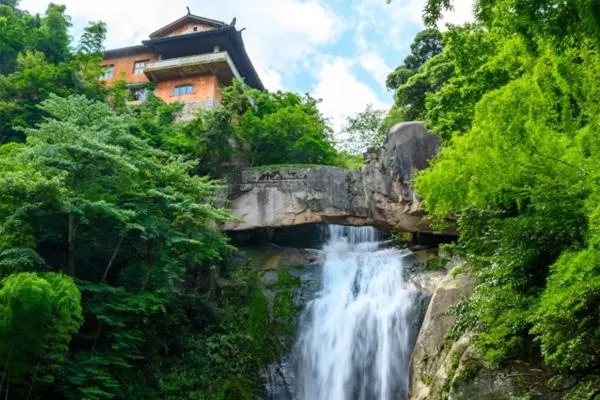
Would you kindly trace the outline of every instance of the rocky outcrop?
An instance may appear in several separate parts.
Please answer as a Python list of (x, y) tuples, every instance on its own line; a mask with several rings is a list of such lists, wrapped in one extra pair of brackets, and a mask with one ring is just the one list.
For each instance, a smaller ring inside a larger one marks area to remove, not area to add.
[(431, 299), (416, 342), (411, 361), (410, 392), (410, 399), (419, 400), (441, 398), (443, 386), (451, 373), (452, 363), (448, 361), (457, 350), (452, 347), (462, 347), (462, 344), (449, 344), (446, 339), (453, 326), (455, 317), (447, 313), (451, 307), (455, 305), (463, 298), (471, 294), (474, 287), (473, 279), (469, 275), (463, 274), (455, 277), (451, 274), (448, 274), (439, 281)]
[(509, 400), (532, 400), (536, 399), (553, 400), (564, 399), (569, 400), (582, 399), (591, 400), (600, 394), (600, 377), (588, 376), (580, 380), (574, 378), (557, 375), (539, 362), (523, 360), (515, 361), (500, 368), (485, 361), (474, 345), (473, 335), (468, 332), (457, 338), (449, 338), (455, 320), (454, 316), (448, 313), (449, 309), (474, 291), (474, 280), (468, 274), (460, 273), (456, 269), (440, 279), (440, 272), (428, 273), (412, 278), (418, 285), (426, 290), (436, 285), (415, 344), (410, 367), (410, 400), (468, 400), (472, 399)]
[(396, 125), (391, 130), (383, 147), (376, 152), (367, 154), (367, 163), (359, 170), (347, 170), (335, 167), (323, 166), (304, 168), (284, 167), (244, 169), (229, 179), (228, 188), (229, 209), (239, 220), (225, 224), (224, 230), (241, 230), (271, 227), (280, 227), (314, 223), (337, 223), (353, 225), (367, 225), (413, 232), (429, 232), (429, 228), (422, 218), (418, 199), (407, 183), (413, 178), (415, 171), (425, 168), (429, 159), (437, 153), (440, 143), (439, 137), (428, 133), (421, 122), (410, 122)]
[(417, 232), (429, 232), (430, 228), (423, 221), (419, 200), (409, 185), (417, 171), (425, 169), (430, 159), (437, 154), (441, 143), (439, 136), (427, 132), (422, 122), (409, 122), (395, 125), (390, 131), (382, 148), (372, 155), (368, 155), (368, 159), (361, 171), (362, 185), (365, 194), (370, 217), (378, 226), (399, 230)]

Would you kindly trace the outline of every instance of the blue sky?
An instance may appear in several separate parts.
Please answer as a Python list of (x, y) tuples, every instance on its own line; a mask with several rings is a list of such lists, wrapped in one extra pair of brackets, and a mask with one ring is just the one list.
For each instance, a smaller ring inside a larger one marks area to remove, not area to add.
[[(137, 44), (153, 31), (186, 13), (186, 5), (195, 14), (228, 22), (237, 17), (237, 28), (246, 28), (243, 34), (247, 50), (265, 85), (272, 90), (282, 89), (311, 94), (322, 100), (321, 110), (329, 118), (336, 131), (340, 131), (346, 117), (364, 109), (368, 103), (383, 110), (392, 104), (392, 94), (385, 89), (385, 77), (407, 55), (413, 36), (422, 29), (421, 12), (425, 0), (393, 0), (389, 5), (383, 0), (104, 0), (52, 0), (66, 5), (73, 22), (72, 34), (76, 38), (89, 20), (102, 20), (108, 24), (107, 48)], [(472, 0), (455, 0), (455, 11), (446, 15), (440, 26), (446, 23), (461, 23), (471, 18)], [(34, 12), (44, 12), (49, 0), (21, 0), (21, 8)]]

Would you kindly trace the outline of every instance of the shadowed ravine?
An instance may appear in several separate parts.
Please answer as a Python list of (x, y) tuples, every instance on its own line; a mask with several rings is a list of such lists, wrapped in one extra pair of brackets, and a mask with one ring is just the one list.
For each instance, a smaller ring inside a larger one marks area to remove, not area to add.
[(407, 397), (409, 360), (416, 333), (412, 322), (418, 318), (418, 301), (421, 294), (406, 283), (405, 264), (407, 250), (387, 249), (378, 249), (377, 231), (370, 227), (350, 227), (331, 225), (329, 229), (329, 239), (324, 248), (325, 260), (322, 267), (321, 288), (307, 304), (299, 323), (298, 339), (291, 356), (294, 367), (293, 388), (295, 400), (380, 400), (403, 399)]

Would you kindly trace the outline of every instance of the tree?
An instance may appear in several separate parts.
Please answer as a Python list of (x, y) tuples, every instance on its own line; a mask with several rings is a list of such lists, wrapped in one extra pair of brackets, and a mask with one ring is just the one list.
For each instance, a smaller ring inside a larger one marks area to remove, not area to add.
[(444, 47), (441, 33), (435, 29), (428, 29), (417, 34), (411, 46), (411, 53), (404, 59), (404, 63), (387, 76), (386, 86), (395, 91), (395, 105), (396, 113), (400, 115), (400, 120), (414, 120), (423, 119), (425, 115), (425, 103), (427, 94), (437, 91), (453, 73), (452, 65), (448, 63), (446, 58), (440, 55)]
[[(70, 19), (65, 14), (65, 7), (50, 4), (44, 16), (33, 16), (24, 11), (5, 5), (0, 5), (0, 143), (26, 140), (22, 128), (34, 126), (42, 118), (42, 114), (36, 106), (52, 93), (64, 96), (75, 93), (82, 94), (97, 99), (104, 98), (105, 88), (96, 78), (100, 71), (99, 58), (82, 54), (76, 55), (71, 53), (69, 33)], [(102, 25), (97, 23), (95, 32), (99, 34)], [(99, 45), (100, 35), (95, 35), (95, 45)]]
[(0, 4), (0, 314), (0, 396), (17, 399), (44, 398), (92, 400), (126, 398), (131, 400), (264, 398), (264, 367), (283, 354), (282, 334), (289, 335), (293, 308), (290, 293), (278, 292), (271, 306), (260, 290), (258, 273), (239, 274), (227, 265), (232, 249), (218, 227), (230, 218), (217, 195), (220, 184), (198, 173), (222, 174), (221, 167), (231, 161), (229, 142), (236, 140), (249, 158), (259, 157), (244, 139), (239, 123), (249, 110), (264, 125), (262, 134), (282, 132), (281, 143), (289, 158), (315, 163), (336, 155), (327, 136), (329, 131), (312, 98), (286, 93), (259, 93), (239, 85), (226, 107), (200, 112), (193, 121), (174, 125), (173, 119), (181, 105), (164, 103), (155, 97), (137, 108), (125, 104), (122, 85), (105, 89), (96, 79), (104, 26), (94, 22), (85, 32), (79, 52), (71, 52), (67, 32), (69, 21), (62, 7), (50, 5), (46, 16), (30, 15), (5, 1)]
[(548, 364), (558, 369), (569, 372), (594, 368), (600, 364), (600, 354), (599, 350), (600, 331), (600, 260), (597, 247), (593, 245), (579, 252), (570, 251), (563, 254), (552, 267), (552, 271), (548, 284), (541, 297), (540, 305), (535, 315), (532, 319), (533, 323), (532, 333), (536, 335), (543, 355)]
[(344, 132), (349, 136), (342, 145), (352, 154), (361, 154), (371, 147), (375, 148), (381, 146), (385, 139), (387, 132), (383, 128), (383, 122), (385, 115), (385, 111), (381, 110), (376, 110), (369, 104), (364, 110), (352, 116), (347, 118)]
[(14, 5), (8, 4), (0, 3), (0, 74), (6, 74), (14, 71), (17, 54), (25, 49), (26, 46), (31, 45), (35, 39), (30, 36), (30, 31), (37, 28), (36, 23), (33, 19), (19, 10)]
[[(597, 43), (598, 32), (600, 28), (600, 11), (595, 2), (590, 0), (572, 1), (550, 0), (543, 1), (513, 0), (492, 1), (488, 0), (477, 0), (474, 5), (474, 9), (477, 19), (488, 27), (505, 27), (529, 39), (534, 38), (541, 38), (560, 46), (564, 44), (572, 45), (577, 43), (582, 39), (592, 39)], [(440, 20), (444, 11), (452, 10), (454, 0), (428, 0), (423, 11), (423, 15), (426, 25), (433, 26)]]
[[(430, 126), (445, 133), (446, 143), (430, 168), (416, 177), (416, 189), (423, 198), (425, 210), (442, 222), (447, 215), (457, 215), (460, 234), (459, 249), (470, 262), (478, 279), (478, 284), (465, 309), (480, 350), (493, 362), (502, 363), (523, 355), (534, 355), (540, 351), (547, 364), (571, 373), (586, 374), (598, 366), (598, 354), (593, 349), (598, 344), (597, 314), (598, 288), (595, 248), (597, 243), (596, 214), (597, 186), (591, 177), (597, 174), (598, 140), (597, 112), (598, 68), (600, 64), (592, 40), (565, 48), (550, 42), (540, 42), (535, 50), (530, 48), (531, 42), (518, 31), (497, 30), (454, 31), (460, 38), (465, 32), (471, 39), (456, 41), (445, 49), (456, 65), (456, 76), (427, 100), (427, 106), (435, 106), (428, 115), (445, 116), (429, 120)], [(446, 123), (460, 111), (470, 113), (474, 114), (455, 125), (461, 128), (447, 130)]]
[(308, 95), (302, 96), (289, 92), (281, 92), (271, 93), (251, 89), (241, 82), (236, 82), (225, 90), (223, 94), (223, 104), (225, 108), (229, 112), (234, 123), (233, 127), (234, 135), (250, 147), (250, 151), (247, 155), (251, 165), (297, 163), (309, 163), (330, 164), (335, 163), (336, 152), (329, 138), (329, 127), (317, 108), (318, 101)]
[(103, 45), (106, 37), (107, 28), (106, 30), (106, 23), (99, 21), (91, 21), (84, 29), (84, 33), (82, 34), (78, 48), (80, 52), (87, 54), (100, 54), (104, 49)]
[(39, 31), (40, 35), (39, 41), (37, 46), (39, 50), (43, 52), (48, 60), (53, 63), (65, 62), (71, 55), (69, 48), (70, 38), (68, 34), (68, 30), (71, 25), (69, 17), (65, 15), (66, 6), (61, 5), (57, 5), (50, 3), (46, 11), (45, 18), (42, 19)]
[(470, 128), (476, 105), (486, 93), (503, 86), (511, 80), (522, 75), (525, 67), (531, 60), (525, 41), (520, 37), (510, 35), (501, 31), (485, 29), (479, 25), (468, 24), (463, 26), (450, 28), (445, 34), (446, 47), (443, 53), (439, 55), (441, 71), (452, 71), (452, 74), (440, 79), (433, 74), (434, 70), (424, 73), (424, 79), (442, 83), (436, 89), (428, 94), (425, 101), (425, 117), (428, 129), (448, 140), (455, 135), (460, 135)]
[[(208, 274), (209, 265), (223, 259), (230, 251), (224, 236), (209, 226), (227, 220), (227, 213), (213, 206), (213, 193), (219, 187), (207, 179), (189, 174), (194, 164), (170, 153), (152, 147), (148, 142), (133, 134), (141, 126), (132, 113), (116, 114), (108, 105), (77, 96), (62, 98), (53, 95), (40, 106), (48, 118), (37, 127), (27, 130), (27, 144), (9, 144), (0, 155), (0, 264), (11, 268), (10, 272), (45, 270), (64, 271), (77, 278), (84, 297), (85, 322), (77, 339), (78, 346), (69, 357), (60, 375), (60, 390), (75, 398), (110, 398), (135, 388), (119, 379), (128, 376), (130, 381), (143, 386), (142, 381), (133, 376), (140, 359), (154, 357), (145, 350), (146, 343), (157, 336), (156, 330), (170, 326), (172, 320), (166, 313), (167, 307), (175, 307), (175, 313), (183, 312), (174, 304), (181, 295), (180, 282), (189, 274)], [(98, 379), (83, 386), (80, 379), (90, 373)]]
[(11, 8), (14, 9), (18, 6), (19, 2), (19, 0), (0, 0), (0, 5), (6, 6)]
[(71, 279), (60, 274), (50, 273), (37, 275), (32, 273), (21, 273), (9, 276), (0, 282), (0, 360), (2, 360), (2, 376), (0, 380), (0, 393), (5, 393), (6, 398), (10, 397), (12, 387), (12, 396), (29, 397), (42, 385), (53, 382), (56, 374), (67, 353), (72, 336), (78, 331), (82, 320), (82, 313), (79, 290)]
[(388, 75), (386, 82), (386, 86), (390, 89), (396, 89), (401, 85), (406, 83), (408, 79), (418, 71), (424, 63), (442, 52), (443, 48), (442, 34), (436, 29), (427, 29), (418, 33), (411, 44), (411, 53), (405, 57), (403, 64), (396, 68), (393, 72)]

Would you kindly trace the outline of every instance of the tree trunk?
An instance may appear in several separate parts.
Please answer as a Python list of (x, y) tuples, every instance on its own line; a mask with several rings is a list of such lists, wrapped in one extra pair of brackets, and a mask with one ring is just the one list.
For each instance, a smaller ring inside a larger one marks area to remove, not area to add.
[(218, 301), (219, 295), (220, 290), (218, 284), (218, 271), (216, 265), (211, 265), (209, 273), (209, 282), (208, 299), (212, 301)]
[(113, 264), (120, 249), (123, 240), (126, 234), (122, 234), (124, 235), (121, 235), (116, 246), (110, 259), (108, 264), (107, 265), (103, 274), (102, 281), (104, 283)]
[[(13, 348), (11, 346), (11, 348), (8, 355), (7, 356), (4, 367), (1, 380), (0, 383), (0, 394), (2, 393), (2, 389), (4, 386), (5, 379), (7, 378), (8, 371), (10, 359), (11, 359), (12, 355)], [(8, 385), (9, 380), (8, 378), (7, 383)]]
[(76, 270), (75, 267), (75, 236), (76, 228), (75, 217), (73, 214), (69, 214), (68, 219), (68, 273), (71, 277), (75, 277)]
[(36, 365), (34, 373), (32, 379), (31, 377), (31, 381), (28, 392), (27, 399), (28, 400), (32, 397), (31, 396), (33, 389), (36, 377), (40, 366), (40, 362), (39, 361)]
[(145, 260), (145, 264), (146, 270), (143, 278), (141, 284), (141, 289), (143, 292), (146, 288), (150, 279), (151, 269), (155, 261), (157, 249), (156, 248), (155, 241), (151, 239), (145, 242), (145, 248), (144, 252)]
[(90, 354), (90, 359), (94, 357), (98, 340), (101, 333), (102, 327), (102, 321), (100, 320), (98, 320), (97, 328), (95, 333), (93, 343)]

